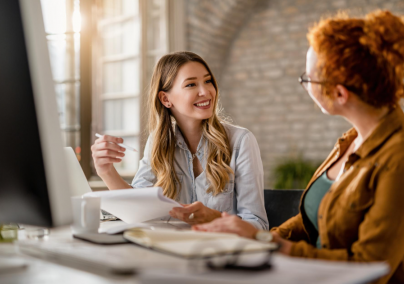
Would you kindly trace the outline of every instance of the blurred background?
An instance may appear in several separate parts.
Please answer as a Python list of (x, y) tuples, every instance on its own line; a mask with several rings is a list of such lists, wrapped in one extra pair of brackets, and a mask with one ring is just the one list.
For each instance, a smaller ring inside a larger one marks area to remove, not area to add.
[(96, 190), (105, 189), (105, 184), (97, 177), (93, 167), (90, 147), (95, 139), (95, 133), (108, 134), (123, 137), (127, 144), (139, 149), (139, 154), (129, 153), (117, 167), (121, 175), (131, 181), (136, 172), (147, 139), (145, 110), (144, 105), (147, 95), (147, 88), (154, 65), (161, 56), (169, 52), (184, 50), (192, 51), (203, 57), (207, 61), (218, 81), (224, 111), (236, 124), (251, 130), (258, 140), (265, 173), (265, 188), (304, 188), (313, 171), (332, 149), (337, 138), (351, 126), (343, 119), (322, 114), (298, 83), (298, 77), (305, 71), (305, 57), (308, 46), (306, 35), (308, 28), (322, 17), (344, 10), (352, 15), (361, 16), (377, 9), (387, 9), (397, 15), (404, 15), (404, 0), (161, 0), (41, 0), (59, 110), (60, 125), (66, 146), (73, 147), (92, 188)]

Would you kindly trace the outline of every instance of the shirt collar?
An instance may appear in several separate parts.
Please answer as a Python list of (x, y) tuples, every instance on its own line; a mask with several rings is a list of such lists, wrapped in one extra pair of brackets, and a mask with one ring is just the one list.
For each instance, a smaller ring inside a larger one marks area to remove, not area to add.
[[(176, 146), (177, 146), (184, 150), (188, 150), (189, 151), (188, 147), (180, 130), (177, 124), (175, 124), (175, 130)], [(197, 148), (197, 156), (199, 152), (200, 153), (201, 153), (200, 149), (201, 150), (204, 144), (204, 136), (202, 135)]]
[(175, 124), (174, 131), (175, 131), (176, 145), (182, 149), (184, 150), (188, 150), (188, 148), (183, 137), (181, 132), (177, 124)]
[(363, 143), (356, 152), (356, 154), (363, 158), (364, 157), (370, 154), (373, 150), (377, 148), (385, 142), (389, 138), (399, 129), (403, 126), (404, 120), (404, 115), (402, 110), (400, 107), (396, 107), (389, 112), (379, 123), (378, 125), (373, 131), (370, 135)]
[(338, 140), (334, 148), (338, 150), (338, 154), (342, 155), (349, 147), (353, 141), (354, 141), (357, 136), (357, 132), (355, 128), (351, 128), (351, 129), (344, 133)]

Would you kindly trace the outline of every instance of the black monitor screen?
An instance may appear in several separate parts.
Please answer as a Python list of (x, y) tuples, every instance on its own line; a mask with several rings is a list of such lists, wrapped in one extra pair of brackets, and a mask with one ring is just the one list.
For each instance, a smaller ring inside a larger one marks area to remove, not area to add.
[(50, 226), (52, 221), (39, 133), (27, 54), (21, 13), (18, 0), (0, 0), (0, 152), (0, 223), (16, 222), (42, 226)]

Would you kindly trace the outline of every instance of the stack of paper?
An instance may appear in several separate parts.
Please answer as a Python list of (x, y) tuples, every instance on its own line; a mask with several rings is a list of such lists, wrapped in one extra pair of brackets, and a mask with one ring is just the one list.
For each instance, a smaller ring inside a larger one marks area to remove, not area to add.
[(101, 208), (106, 211), (114, 215), (129, 224), (142, 222), (161, 217), (166, 216), (171, 209), (175, 207), (182, 207), (182, 205), (175, 201), (164, 196), (163, 193), (162, 188), (158, 187), (154, 187), (150, 188), (129, 189), (93, 192), (85, 194), (84, 197), (90, 196), (91, 197), (101, 197)]

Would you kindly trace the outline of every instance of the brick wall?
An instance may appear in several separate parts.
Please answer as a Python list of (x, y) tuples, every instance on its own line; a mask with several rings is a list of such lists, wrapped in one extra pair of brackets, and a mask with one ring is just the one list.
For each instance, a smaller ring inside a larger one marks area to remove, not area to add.
[(187, 30), (187, 49), (200, 55), (208, 62), (210, 67), (215, 75), (216, 79), (220, 80), (225, 62), (228, 56), (233, 41), (237, 35), (239, 30), (251, 14), (252, 8), (255, 7), (259, 0), (247, 0), (243, 1), (227, 0), (186, 0)]
[(212, 67), (213, 71), (218, 78), (222, 99), (222, 104), (227, 114), (231, 116), (235, 124), (248, 128), (254, 133), (260, 146), (265, 173), (265, 188), (273, 186), (272, 170), (274, 166), (286, 157), (295, 157), (300, 155), (306, 160), (319, 161), (325, 159), (338, 137), (351, 126), (341, 117), (333, 117), (322, 114), (296, 80), (305, 71), (305, 57), (308, 46), (306, 35), (309, 26), (323, 16), (344, 9), (356, 15), (362, 15), (377, 9), (388, 9), (396, 14), (404, 15), (404, 0), (270, 0), (266, 1), (230, 0), (187, 0), (187, 36), (188, 49), (201, 55)]

